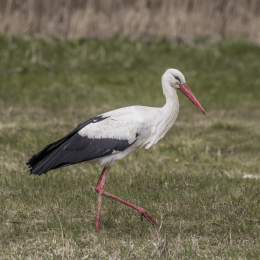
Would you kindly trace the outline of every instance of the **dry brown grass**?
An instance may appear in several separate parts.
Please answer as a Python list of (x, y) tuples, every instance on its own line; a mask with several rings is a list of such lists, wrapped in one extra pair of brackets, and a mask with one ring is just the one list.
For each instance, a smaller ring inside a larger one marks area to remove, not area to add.
[(26, 0), (22, 1), (16, 0), (0, 0), (0, 31), (42, 36), (53, 35), (64, 38), (71, 37), (109, 37), (119, 32), (131, 38), (135, 38), (158, 35), (166, 36), (171, 39), (188, 42), (193, 40), (195, 35), (203, 35), (217, 39), (226, 34), (237, 36), (245, 35), (253, 42), (260, 43), (260, 4), (259, 0), (207, 0), (135, 0), (58, 0), (54, 1), (50, 0)]

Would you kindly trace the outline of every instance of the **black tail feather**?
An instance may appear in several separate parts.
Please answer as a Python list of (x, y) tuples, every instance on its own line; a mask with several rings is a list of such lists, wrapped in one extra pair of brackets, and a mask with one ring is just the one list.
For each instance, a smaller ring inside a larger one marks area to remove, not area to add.
[(40, 175), (45, 174), (50, 170), (66, 166), (67, 165), (62, 165), (62, 164), (58, 167), (53, 164), (55, 162), (51, 162), (51, 157), (54, 157), (56, 153), (57, 154), (60, 149), (59, 148), (69, 139), (85, 126), (93, 121), (93, 119), (91, 119), (87, 121), (78, 125), (76, 128), (63, 138), (55, 142), (48, 145), (41, 151), (32, 156), (26, 164), (29, 166), (31, 174), (35, 174)]
[(32, 157), (26, 164), (29, 166), (31, 174), (35, 174), (40, 175), (45, 174), (50, 170), (63, 167), (61, 164), (59, 167), (56, 167), (59, 165), (55, 165), (55, 158), (60, 149), (59, 149), (62, 144), (68, 140), (64, 138), (63, 139), (48, 145), (43, 150), (36, 154), (32, 156)]
[(55, 142), (48, 145), (41, 151), (32, 156), (30, 160), (26, 163), (30, 169), (30, 173), (39, 175), (46, 174), (50, 170), (60, 168), (66, 166), (84, 161), (81, 155), (78, 160), (68, 161), (70, 160), (64, 158), (68, 157), (69, 151), (66, 151), (65, 142), (68, 146), (71, 141), (67, 141), (70, 139), (76, 138), (76, 134), (83, 128), (88, 124), (97, 122), (105, 120), (107, 117), (98, 116), (93, 118), (92, 118), (83, 123), (79, 124), (76, 128), (63, 138)]

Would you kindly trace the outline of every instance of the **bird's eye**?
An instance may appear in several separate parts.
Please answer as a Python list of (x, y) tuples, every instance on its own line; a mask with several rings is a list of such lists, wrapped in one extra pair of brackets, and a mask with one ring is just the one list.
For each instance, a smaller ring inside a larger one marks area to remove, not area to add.
[(178, 80), (181, 84), (181, 81), (178, 76), (174, 76), (176, 80)]

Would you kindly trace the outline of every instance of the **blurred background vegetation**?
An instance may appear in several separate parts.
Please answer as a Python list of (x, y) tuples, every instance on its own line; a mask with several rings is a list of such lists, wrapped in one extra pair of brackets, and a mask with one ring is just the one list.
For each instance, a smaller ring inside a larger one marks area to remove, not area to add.
[[(100, 1), (0, 0), (0, 246), (0, 259), (9, 259), (258, 259), (260, 254), (260, 191), (259, 187), (260, 169), (260, 94), (259, 63), (260, 57), (259, 36), (259, 1), (250, 0), (226, 1), (214, 0), (160, 1), (126, 1), (108, 0)], [(101, 170), (99, 166), (80, 164), (56, 170), (41, 176), (31, 176), (25, 163), (35, 153), (50, 143), (62, 137), (80, 123), (103, 112), (130, 105), (162, 106), (165, 102), (160, 83), (161, 76), (168, 67), (178, 68), (185, 75), (187, 83), (206, 111), (206, 117), (183, 95), (179, 92), (180, 112), (177, 121), (162, 140), (148, 150), (139, 149), (111, 168), (105, 190), (115, 195), (144, 208), (159, 222), (160, 228), (152, 226), (146, 221), (140, 222), (138, 212), (105, 198), (102, 202), (101, 228), (99, 235), (95, 231), (97, 197), (94, 188)]]
[(167, 38), (180, 42), (191, 42), (195, 35), (205, 36), (210, 38), (219, 39), (225, 35), (238, 36), (246, 36), (253, 42), (260, 43), (260, 2), (256, 0), (165, 0), (78, 0), (26, 0), (22, 1), (16, 0), (0, 0), (0, 31), (23, 34), (44, 36), (53, 35), (63, 38), (72, 37), (110, 37), (117, 33), (121, 33), (126, 36), (132, 38), (137, 38), (155, 36), (167, 36)]

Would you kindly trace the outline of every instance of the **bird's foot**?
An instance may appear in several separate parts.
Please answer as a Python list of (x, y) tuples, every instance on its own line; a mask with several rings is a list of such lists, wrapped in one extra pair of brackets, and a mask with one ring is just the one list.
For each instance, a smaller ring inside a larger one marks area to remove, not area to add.
[(142, 222), (142, 218), (145, 217), (150, 223), (158, 225), (151, 215), (144, 209), (143, 208), (139, 208), (138, 210), (140, 213), (140, 218)]

